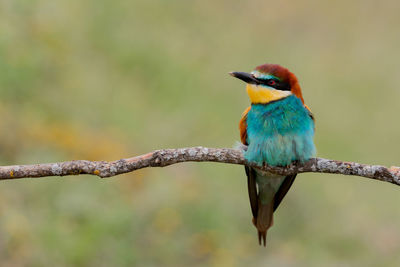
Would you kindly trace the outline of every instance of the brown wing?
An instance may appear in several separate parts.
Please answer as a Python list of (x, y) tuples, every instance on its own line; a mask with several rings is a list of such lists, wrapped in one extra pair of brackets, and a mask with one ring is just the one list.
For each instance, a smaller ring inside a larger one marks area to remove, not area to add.
[(304, 107), (308, 110), (309, 114), (309, 115), (315, 123), (315, 118), (310, 108), (305, 104), (304, 103)]
[[(258, 206), (257, 188), (256, 185), (256, 175), (255, 170), (247, 166), (245, 166), (245, 171), (247, 176), (248, 190), (250, 204), (253, 216), (255, 219), (257, 218)], [(247, 115), (251, 107), (249, 107), (243, 112), (242, 117), (239, 123), (239, 126), (241, 141), (244, 145), (248, 145), (247, 140)]]
[(256, 184), (256, 173), (254, 169), (247, 166), (245, 166), (245, 170), (247, 177), (248, 188), (248, 192), (250, 203), (252, 213), (254, 218), (256, 219), (258, 214), (258, 196)]
[(282, 184), (275, 195), (274, 200), (274, 205), (273, 210), (275, 211), (278, 207), (282, 200), (285, 196), (293, 183), (295, 179), (297, 174), (293, 174), (295, 175), (286, 176), (286, 177), (282, 183)]
[(242, 117), (239, 123), (239, 127), (240, 133), (241, 142), (245, 145), (248, 145), (247, 140), (247, 115), (251, 107), (249, 107), (243, 112)]

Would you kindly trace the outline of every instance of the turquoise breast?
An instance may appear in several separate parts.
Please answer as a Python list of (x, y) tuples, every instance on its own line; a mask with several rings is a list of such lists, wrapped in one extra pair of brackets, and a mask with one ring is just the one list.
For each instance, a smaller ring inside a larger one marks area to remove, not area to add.
[(283, 99), (267, 104), (253, 104), (247, 116), (247, 135), (248, 149), (244, 155), (247, 160), (262, 165), (264, 162), (272, 166), (285, 166), (294, 161), (304, 162), (313, 157), (316, 151), (313, 140), (314, 134), (314, 123), (310, 116), (309, 112), (304, 106), (300, 99), (293, 94)]

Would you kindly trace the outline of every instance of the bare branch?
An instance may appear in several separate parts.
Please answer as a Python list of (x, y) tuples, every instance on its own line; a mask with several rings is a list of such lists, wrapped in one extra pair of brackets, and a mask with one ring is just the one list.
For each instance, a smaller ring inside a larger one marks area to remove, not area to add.
[(242, 150), (224, 148), (220, 149), (200, 147), (191, 147), (193, 148), (170, 149), (158, 150), (142, 155), (110, 162), (79, 160), (55, 163), (28, 165), (0, 166), (0, 180), (24, 178), (35, 178), (51, 176), (60, 176), (86, 174), (92, 175), (96, 175), (102, 178), (110, 177), (148, 167), (162, 167), (178, 163), (191, 161), (198, 162), (214, 162), (246, 165), (254, 167), (277, 174), (288, 175), (296, 173), (314, 172), (349, 175), (354, 175), (378, 180), (400, 185), (400, 167), (394, 167), (388, 168), (384, 166), (362, 164), (351, 162), (346, 162), (321, 158), (314, 158), (303, 164), (294, 163), (286, 167), (273, 167), (265, 165), (261, 167), (245, 161)]

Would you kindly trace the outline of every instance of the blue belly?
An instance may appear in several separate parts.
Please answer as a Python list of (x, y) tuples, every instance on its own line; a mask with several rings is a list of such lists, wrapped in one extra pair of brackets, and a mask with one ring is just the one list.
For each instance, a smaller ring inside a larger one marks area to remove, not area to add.
[(247, 116), (247, 141), (249, 145), (247, 150), (244, 155), (247, 160), (262, 165), (264, 162), (272, 166), (285, 166), (294, 161), (304, 162), (313, 157), (316, 151), (313, 140), (314, 134), (314, 123), (310, 116), (309, 111), (305, 108), (300, 99), (293, 95), (268, 104), (253, 104)]

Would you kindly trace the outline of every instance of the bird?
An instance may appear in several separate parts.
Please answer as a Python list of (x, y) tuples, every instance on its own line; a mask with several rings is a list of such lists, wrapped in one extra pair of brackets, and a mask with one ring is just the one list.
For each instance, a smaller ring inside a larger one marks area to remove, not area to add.
[[(248, 147), (244, 152), (244, 157), (247, 162), (254, 163), (260, 167), (266, 164), (270, 166), (287, 166), (294, 162), (303, 163), (315, 156), (316, 150), (314, 142), (315, 122), (314, 117), (309, 107), (305, 104), (297, 77), (286, 68), (276, 64), (264, 64), (256, 67), (251, 73), (241, 72), (229, 72), (230, 75), (241, 80), (246, 83), (246, 88), (251, 104), (243, 113), (239, 123), (240, 136), (241, 142)], [(273, 224), (273, 215), (295, 180), (296, 174), (286, 176), (278, 175), (245, 165), (245, 172), (247, 176), (248, 191), (251, 209), (253, 217), (252, 221), (257, 230), (259, 246), (266, 246), (267, 231)]]

